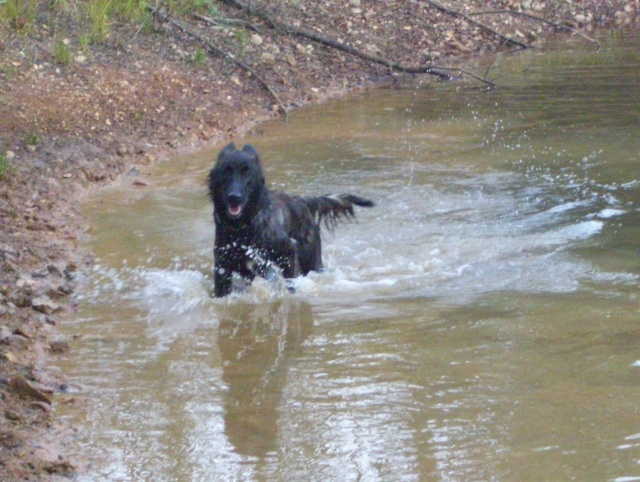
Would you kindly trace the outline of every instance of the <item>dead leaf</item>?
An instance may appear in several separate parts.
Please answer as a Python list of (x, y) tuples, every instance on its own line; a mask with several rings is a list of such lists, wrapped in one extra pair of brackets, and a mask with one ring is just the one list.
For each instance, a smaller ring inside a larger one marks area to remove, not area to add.
[(11, 363), (16, 364), (20, 363), (16, 355), (11, 352), (8, 352), (4, 354), (4, 358)]
[(17, 393), (22, 396), (35, 399), (39, 401), (44, 402), (50, 405), (52, 403), (52, 399), (46, 394), (42, 391), (36, 388), (27, 380), (20, 376), (16, 376), (11, 379), (9, 383), (10, 387)]

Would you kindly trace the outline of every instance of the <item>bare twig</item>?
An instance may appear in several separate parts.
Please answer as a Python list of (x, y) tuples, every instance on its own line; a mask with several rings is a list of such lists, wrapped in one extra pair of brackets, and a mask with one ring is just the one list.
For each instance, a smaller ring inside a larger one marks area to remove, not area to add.
[(248, 65), (234, 57), (232, 54), (221, 49), (205, 38), (189, 29), (168, 15), (147, 4), (147, 9), (156, 17), (158, 17), (164, 21), (169, 23), (205, 46), (210, 52), (230, 61), (248, 72), (260, 82), (276, 101), (285, 114), (285, 121), (288, 120), (288, 112), (280, 98), (270, 85)]
[(255, 25), (250, 22), (244, 20), (227, 18), (216, 19), (199, 14), (194, 12), (193, 17), (210, 25), (216, 26), (223, 25), (239, 25), (250, 29), (256, 32), (260, 33), (260, 31)]
[(601, 44), (596, 40), (569, 26), (561, 24), (527, 13), (514, 10), (503, 9), (501, 10), (496, 10), (476, 12), (469, 14), (470, 16), (491, 15), (501, 15), (503, 14), (516, 16), (520, 16), (540, 22), (551, 26), (557, 29), (568, 31), (585, 39), (590, 42), (596, 44), (598, 51), (601, 47)]
[(507, 44), (511, 44), (526, 50), (529, 46), (511, 38), (497, 31), (492, 28), (477, 21), (468, 15), (456, 10), (450, 9), (441, 5), (437, 2), (431, 0), (427, 0), (427, 3), (439, 10), (447, 14), (462, 18), (468, 22), (481, 28), (504, 40)]
[[(224, 0), (231, 3), (242, 9), (253, 8), (250, 13), (257, 16), (277, 29), (290, 34), (306, 38), (321, 44), (350, 54), (377, 64), (387, 66), (390, 70), (413, 74), (428, 74), (437, 76), (441, 78), (448, 79), (458, 78), (462, 75), (467, 75), (477, 80), (490, 86), (495, 86), (492, 82), (465, 70), (458, 68), (443, 67), (430, 65), (414, 66), (407, 65), (384, 58), (355, 48), (347, 44), (328, 38), (313, 31), (290, 25), (272, 17), (264, 11), (243, 3), (241, 0)], [(444, 71), (454, 71), (459, 73), (460, 75), (452, 76)]]

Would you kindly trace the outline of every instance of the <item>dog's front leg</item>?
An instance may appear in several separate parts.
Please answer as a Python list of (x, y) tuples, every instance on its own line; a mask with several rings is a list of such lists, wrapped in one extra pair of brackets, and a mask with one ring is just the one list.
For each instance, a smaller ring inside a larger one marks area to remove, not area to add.
[(231, 271), (221, 266), (216, 266), (214, 270), (214, 293), (215, 297), (222, 297), (226, 296), (230, 294), (232, 290), (232, 275)]
[(278, 257), (279, 261), (278, 263), (282, 269), (284, 278), (294, 278), (300, 275), (301, 273), (300, 265), (298, 255), (297, 243), (294, 238), (289, 238), (281, 243), (280, 250)]
[(287, 288), (291, 293), (295, 293), (295, 289), (292, 285), (291, 279), (297, 277), (301, 275), (301, 271), (297, 243), (295, 239), (291, 238), (290, 239), (293, 250), (290, 254), (290, 260), (288, 265), (292, 267), (291, 272), (285, 272), (284, 275), (285, 279), (287, 279)]
[(228, 247), (222, 247), (217, 244), (214, 247), (214, 293), (215, 297), (223, 297), (229, 295), (232, 290), (232, 281), (233, 265), (231, 261), (233, 258), (233, 253), (230, 253)]

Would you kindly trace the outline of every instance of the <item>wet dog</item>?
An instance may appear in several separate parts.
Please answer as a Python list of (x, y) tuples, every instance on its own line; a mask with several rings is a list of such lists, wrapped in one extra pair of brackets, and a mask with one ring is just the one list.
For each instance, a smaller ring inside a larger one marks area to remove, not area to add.
[(267, 188), (259, 156), (252, 146), (246, 144), (242, 150), (237, 150), (234, 144), (229, 144), (220, 152), (217, 162), (210, 172), (208, 178), (209, 195), (214, 206), (214, 217), (216, 229), (214, 249), (215, 266), (214, 271), (215, 297), (227, 296), (232, 290), (232, 279), (234, 273), (249, 281), (258, 276), (268, 279), (274, 279), (280, 271), (284, 278), (292, 278), (322, 269), (320, 227), (323, 222), (328, 229), (332, 229), (341, 218), (348, 219), (354, 218), (354, 206), (373, 207), (373, 201), (349, 194), (330, 195), (315, 197), (300, 197), (290, 195)]

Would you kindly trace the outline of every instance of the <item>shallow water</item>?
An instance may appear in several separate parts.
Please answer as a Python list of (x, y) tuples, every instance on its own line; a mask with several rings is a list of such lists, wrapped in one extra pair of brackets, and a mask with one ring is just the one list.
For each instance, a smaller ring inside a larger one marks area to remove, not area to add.
[(210, 297), (214, 228), (203, 182), (218, 149), (156, 165), (150, 176), (153, 188), (113, 187), (98, 194), (85, 208), (93, 226), (90, 246), (99, 259), (80, 293), (78, 317), (62, 329), (78, 337), (62, 367), (72, 378), (71, 403), (57, 405), (60, 414), (79, 429), (70, 449), (88, 469), (78, 480), (366, 480), (640, 480), (640, 302), (638, 292), (640, 269), (640, 41), (621, 35), (607, 40), (599, 53), (580, 43), (502, 58), (493, 65), (489, 77), (499, 79), (499, 88), (490, 91), (476, 83), (417, 84), (400, 90), (382, 90), (294, 112), (289, 123), (271, 122), (237, 144), (251, 143), (260, 151), (270, 186), (299, 194), (350, 192), (374, 199), (376, 208), (358, 210), (358, 220), (323, 236), (326, 271), (295, 280), (295, 295), (259, 280), (246, 292), (218, 301)]

